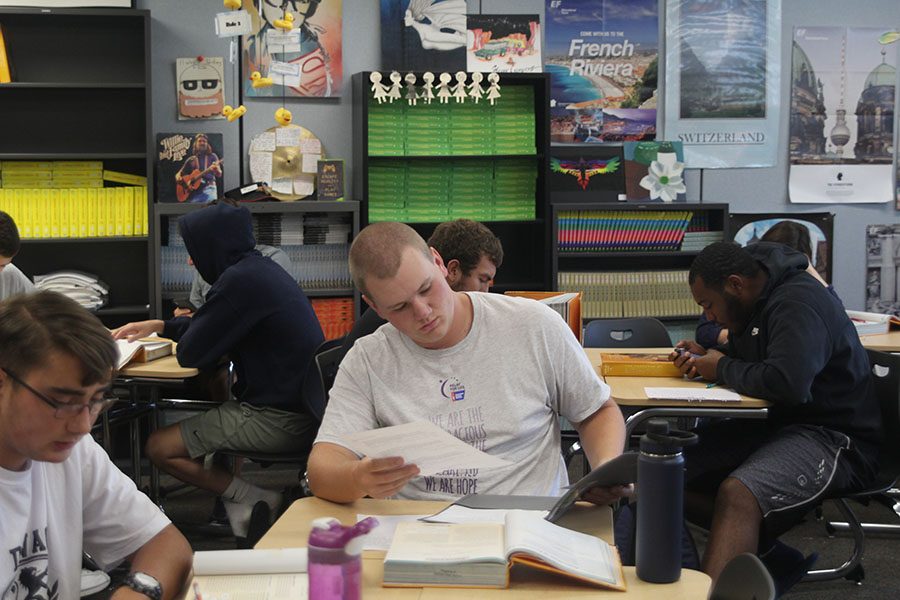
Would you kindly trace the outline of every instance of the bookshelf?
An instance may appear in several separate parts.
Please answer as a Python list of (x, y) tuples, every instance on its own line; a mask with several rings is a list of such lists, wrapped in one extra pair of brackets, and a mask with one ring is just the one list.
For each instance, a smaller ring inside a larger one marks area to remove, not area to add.
[[(0, 84), (0, 104), (3, 116), (3, 133), (0, 137), (0, 162), (102, 161), (104, 169), (148, 177), (148, 187), (141, 191), (137, 201), (148, 207), (152, 192), (151, 133), (150, 24), (149, 11), (128, 9), (0, 8), (0, 22), (13, 71), (13, 82)], [(24, 240), (15, 262), (29, 277), (61, 269), (79, 269), (96, 275), (110, 287), (108, 305), (96, 311), (107, 326), (113, 326), (152, 315), (148, 300), (153, 294), (150, 267), (153, 261), (148, 236), (145, 230), (139, 236), (107, 235), (92, 237), (33, 237)], [(106, 182), (107, 189), (120, 185)]]
[(552, 205), (553, 280), (559, 291), (583, 291), (582, 313), (584, 319), (649, 316), (666, 321), (695, 320), (701, 312), (691, 297), (686, 276), (694, 257), (709, 243), (728, 239), (728, 204), (627, 204), (568, 203)]
[[(394, 220), (408, 223), (427, 240), (438, 223), (464, 217), (482, 222), (498, 236), (504, 247), (504, 260), (492, 289), (499, 292), (514, 290), (535, 291), (551, 289), (549, 210), (546, 191), (547, 155), (544, 151), (549, 142), (549, 76), (545, 73), (500, 75), (501, 97), (493, 107), (488, 102), (440, 103), (409, 105), (405, 99), (380, 104), (372, 98), (368, 71), (352, 75), (353, 103), (353, 191), (360, 204), (361, 227), (374, 221)], [(422, 73), (416, 73), (417, 81), (421, 86)]]
[[(320, 321), (339, 319), (347, 321), (347, 331), (360, 310), (360, 300), (350, 280), (348, 258), (350, 243), (359, 231), (359, 203), (354, 201), (299, 201), (295, 202), (265, 202), (244, 204), (253, 215), (254, 231), (258, 243), (279, 247), (291, 258), (291, 274), (312, 302)], [(154, 308), (161, 319), (172, 315), (175, 299), (189, 296), (194, 270), (187, 263), (187, 253), (177, 229), (177, 218), (195, 210), (202, 210), (204, 205), (192, 204), (156, 203), (154, 207), (156, 232), (154, 239), (154, 254), (160, 258), (155, 263), (155, 287), (158, 291)], [(341, 336), (341, 326), (332, 327), (331, 336), (323, 322), (327, 339)]]

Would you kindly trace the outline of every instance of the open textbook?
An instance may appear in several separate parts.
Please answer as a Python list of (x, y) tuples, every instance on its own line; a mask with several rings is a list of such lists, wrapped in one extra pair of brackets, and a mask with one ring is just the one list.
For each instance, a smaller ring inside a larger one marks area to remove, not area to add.
[(505, 523), (461, 523), (455, 524), (412, 522), (399, 522), (384, 562), (384, 587), (473, 587), (502, 588), (509, 586), (509, 569), (514, 564), (521, 564), (556, 573), (604, 588), (625, 590), (625, 580), (617, 550), (601, 539), (554, 525), (533, 512), (512, 510), (507, 513)]
[(186, 597), (190, 600), (199, 592), (198, 598), (205, 600), (228, 598), (232, 600), (302, 600), (308, 597), (307, 560), (307, 550), (303, 547), (273, 550), (232, 550), (195, 552), (193, 564), (194, 578)]
[(172, 341), (167, 339), (151, 337), (130, 342), (124, 339), (116, 340), (116, 344), (118, 352), (117, 369), (121, 369), (130, 362), (148, 362), (172, 354)]

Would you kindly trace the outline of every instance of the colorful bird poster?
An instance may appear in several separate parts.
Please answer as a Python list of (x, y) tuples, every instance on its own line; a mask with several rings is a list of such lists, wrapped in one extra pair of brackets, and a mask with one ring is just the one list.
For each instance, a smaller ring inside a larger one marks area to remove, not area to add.
[(467, 6), (465, 0), (380, 0), (381, 24), (382, 70), (415, 71), (455, 71), (466, 70), (467, 23)]
[(519, 72), (530, 73), (542, 71), (541, 48), (541, 28), (539, 15), (471, 15), (467, 15), (467, 63), (466, 70), (470, 72)]
[(766, 167), (775, 165), (780, 146), (778, 142), (780, 76), (781, 0), (671, 0), (666, 3), (666, 81), (664, 130), (667, 138), (684, 143), (685, 159), (692, 168)]
[(653, 140), (656, 135), (658, 52), (659, 29), (657, 0), (547, 0), (545, 14), (546, 27), (545, 70), (551, 74), (551, 141), (555, 143), (572, 143)]
[(221, 112), (225, 104), (224, 57), (208, 57), (200, 56), (192, 58), (176, 58), (176, 77), (178, 116), (178, 120), (205, 119), (223, 119)]
[(624, 190), (622, 147), (612, 145), (579, 145), (577, 146), (552, 146), (550, 150), (550, 173), (548, 181), (551, 201), (555, 203), (572, 202), (616, 202)]
[[(342, 89), (342, 0), (243, 0), (242, 8), (250, 14), (253, 34), (243, 37), (243, 53), (244, 95), (250, 97), (279, 97), (283, 95), (307, 97), (340, 97)], [(254, 86), (250, 78), (252, 72), (259, 72), (262, 77), (275, 79), (274, 85), (264, 87)]]
[(789, 197), (794, 203), (855, 203), (890, 202), (895, 195), (894, 143), (894, 114), (897, 72), (897, 44), (883, 43), (885, 30), (875, 28), (795, 27), (793, 41), (790, 128), (790, 156)]
[(624, 142), (624, 172), (626, 197), (628, 201), (637, 201), (686, 202), (686, 188), (683, 177), (685, 167), (683, 145), (676, 141)]

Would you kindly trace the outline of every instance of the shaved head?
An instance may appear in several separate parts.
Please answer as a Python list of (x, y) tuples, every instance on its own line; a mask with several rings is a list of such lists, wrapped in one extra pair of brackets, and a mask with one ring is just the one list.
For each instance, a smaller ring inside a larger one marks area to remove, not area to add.
[(369, 295), (366, 280), (371, 277), (385, 279), (395, 276), (400, 266), (403, 252), (407, 247), (419, 251), (431, 262), (432, 255), (426, 243), (418, 233), (406, 224), (394, 222), (378, 222), (365, 227), (354, 240), (350, 250), (349, 259), (350, 273), (357, 288), (365, 295)]

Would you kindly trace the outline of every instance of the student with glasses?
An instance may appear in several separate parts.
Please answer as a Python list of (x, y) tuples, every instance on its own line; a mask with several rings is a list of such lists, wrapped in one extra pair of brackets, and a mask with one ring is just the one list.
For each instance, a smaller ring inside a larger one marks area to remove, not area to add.
[(100, 414), (115, 401), (109, 394), (117, 353), (112, 338), (98, 320), (73, 301), (57, 293), (44, 291), (15, 297), (0, 304), (0, 539), (0, 597), (35, 597), (35, 590), (47, 590), (48, 597), (77, 598), (80, 593), (82, 552), (87, 552), (106, 570), (129, 558), (132, 570), (111, 598), (173, 598), (182, 590), (191, 564), (191, 550), (186, 540), (155, 505), (135, 487), (134, 483), (115, 467), (101, 447), (88, 435)]

